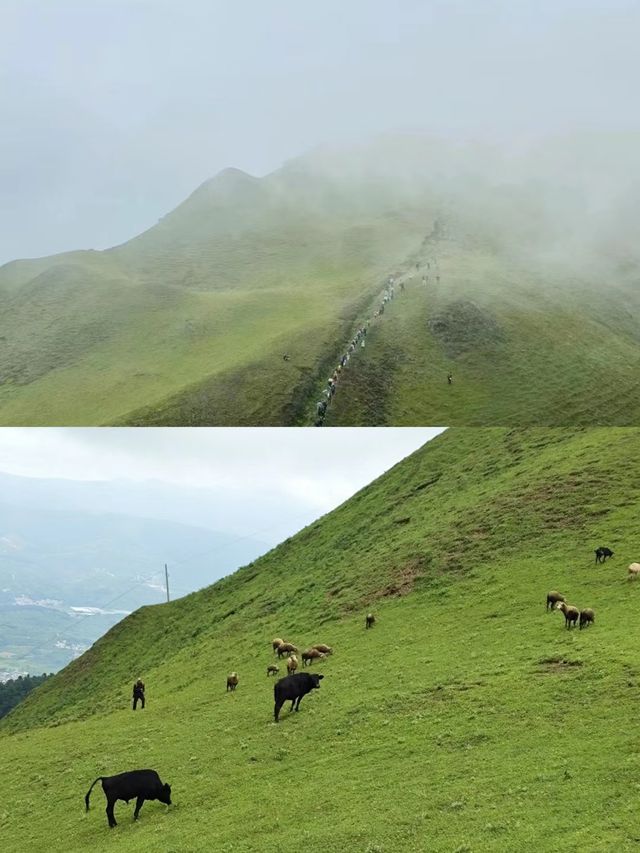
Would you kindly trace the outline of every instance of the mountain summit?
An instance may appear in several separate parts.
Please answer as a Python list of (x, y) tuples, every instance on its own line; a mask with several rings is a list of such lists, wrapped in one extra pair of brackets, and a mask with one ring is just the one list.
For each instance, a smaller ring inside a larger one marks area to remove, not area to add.
[(606, 175), (593, 144), (585, 146), (571, 171), (563, 142), (517, 157), (505, 158), (486, 146), (452, 145), (430, 140), (388, 138), (344, 153), (322, 149), (259, 179), (234, 168), (222, 170), (145, 233), (104, 252), (77, 252), (5, 265), (0, 271), (0, 425), (308, 425), (329, 377), (359, 327), (373, 320), (389, 276), (401, 278), (406, 293), (371, 327), (366, 350), (351, 364), (326, 424), (634, 424), (640, 416), (640, 396), (636, 379), (640, 364), (640, 267), (633, 191), (621, 179), (620, 163)]

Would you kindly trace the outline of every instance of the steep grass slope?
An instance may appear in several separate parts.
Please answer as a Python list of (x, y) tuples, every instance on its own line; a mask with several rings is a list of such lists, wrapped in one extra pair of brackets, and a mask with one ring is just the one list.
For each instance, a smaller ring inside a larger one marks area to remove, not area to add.
[[(142, 235), (106, 251), (81, 251), (30, 261), (15, 261), (0, 268), (0, 425), (296, 425), (309, 423), (322, 388), (355, 330), (375, 309), (382, 285), (391, 272), (417, 272), (401, 312), (396, 305), (372, 331), (371, 345), (349, 374), (327, 424), (627, 425), (637, 423), (640, 412), (640, 268), (637, 249), (637, 202), (625, 174), (623, 151), (615, 164), (595, 151), (573, 163), (561, 146), (526, 164), (499, 163), (472, 148), (393, 142), (328, 157), (308, 155), (259, 180), (232, 168), (201, 185), (186, 201)], [(441, 280), (432, 275), (426, 289), (420, 284), (425, 262), (439, 263)], [(454, 372), (454, 387), (445, 385), (448, 371)]]
[[(638, 558), (640, 435), (639, 430), (457, 429), (443, 434), (336, 510), (231, 577), (173, 604), (144, 608), (117, 625), (88, 652), (36, 692), (1, 723), (0, 829), (5, 850), (160, 849), (164, 851), (276, 851), (303, 845), (308, 851), (599, 851), (636, 849), (640, 837), (636, 816), (640, 742), (633, 726), (640, 676), (635, 637), (640, 587), (626, 579), (626, 562)], [(272, 724), (272, 682), (265, 676), (275, 634), (305, 645), (319, 640), (334, 645), (335, 655), (318, 665), (325, 675), (321, 689), (302, 701), (301, 711)], [(117, 806), (118, 829), (108, 830), (100, 789), (87, 816), (81, 798), (95, 776), (150, 765), (173, 785), (173, 808), (147, 802), (136, 825), (124, 803)], [(560, 588), (574, 604), (596, 608), (596, 625), (584, 631), (565, 631), (560, 614), (544, 612), (549, 588)], [(146, 679), (149, 702), (143, 714), (128, 709), (130, 684), (140, 673)], [(616, 555), (602, 567), (593, 565), (593, 547), (610, 544)], [(225, 675), (233, 668), (241, 675), (237, 692), (225, 694)], [(371, 607), (379, 620), (371, 631), (364, 630), (364, 612)]]
[[(637, 271), (604, 272), (598, 269), (578, 274), (547, 260), (514, 258), (504, 249), (469, 237), (453, 225), (448, 234), (428, 241), (419, 255), (421, 268), (415, 271), (405, 290), (373, 325), (365, 348), (346, 370), (326, 421), (327, 425), (413, 425), (425, 423), (445, 423), (455, 425), (635, 425), (640, 420), (640, 293)], [(453, 374), (453, 385), (447, 385), (447, 374)]]
[[(345, 335), (359, 309), (390, 268), (417, 246), (432, 222), (428, 199), (419, 209), (402, 210), (389, 199), (361, 193), (355, 206), (347, 193), (336, 192), (287, 171), (259, 180), (229, 169), (199, 188), (187, 201), (144, 234), (119, 247), (102, 252), (76, 252), (47, 259), (9, 263), (0, 272), (0, 424), (48, 425), (153, 424), (281, 424), (296, 421), (299, 395), (305, 394), (326, 346)], [(292, 359), (284, 364), (282, 354), (288, 350)]]

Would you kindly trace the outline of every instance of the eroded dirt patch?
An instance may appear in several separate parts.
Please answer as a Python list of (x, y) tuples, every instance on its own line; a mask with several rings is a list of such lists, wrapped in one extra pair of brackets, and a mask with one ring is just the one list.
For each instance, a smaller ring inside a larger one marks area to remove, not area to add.
[(501, 328), (493, 316), (470, 300), (459, 300), (448, 304), (427, 321), (428, 328), (450, 358), (455, 358), (464, 353), (479, 349), (494, 348), (505, 341), (505, 336)]

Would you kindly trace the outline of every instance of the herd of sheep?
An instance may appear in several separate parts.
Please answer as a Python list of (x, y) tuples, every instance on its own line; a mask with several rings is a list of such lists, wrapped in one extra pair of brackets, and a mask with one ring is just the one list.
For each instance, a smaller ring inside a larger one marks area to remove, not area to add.
[[(91, 786), (85, 797), (86, 808), (89, 809), (89, 796), (94, 785), (101, 780), (107, 800), (107, 815), (110, 828), (116, 825), (113, 809), (116, 801), (137, 798), (137, 804), (133, 819), (137, 819), (142, 803), (146, 800), (157, 800), (171, 805), (171, 787), (163, 783), (155, 770), (136, 770), (110, 777), (98, 777)], [(299, 648), (279, 637), (272, 640), (272, 648), (279, 660), (286, 657), (287, 676), (274, 683), (274, 721), (278, 722), (280, 711), (285, 701), (291, 701), (291, 711), (298, 711), (301, 699), (312, 690), (318, 688), (323, 675), (314, 673), (297, 673)], [(546, 611), (561, 611), (564, 616), (566, 629), (577, 626), (581, 629), (595, 623), (595, 614), (592, 608), (579, 608), (567, 602), (565, 596), (555, 589), (546, 594)], [(302, 666), (306, 667), (333, 654), (333, 648), (323, 643), (316, 643), (301, 653)], [(601, 547), (595, 550), (596, 563), (603, 563), (614, 554), (609, 548)], [(226, 691), (235, 691), (239, 682), (238, 672), (233, 671), (227, 676)], [(628, 579), (633, 580), (640, 575), (640, 563), (633, 562), (628, 567)], [(266, 667), (267, 677), (279, 675), (279, 668), (274, 662)], [(373, 613), (367, 613), (365, 620), (365, 629), (371, 629), (376, 621)]]
[(578, 622), (580, 629), (595, 622), (595, 616), (594, 611), (590, 608), (579, 609), (576, 606), (567, 604), (564, 596), (556, 591), (552, 591), (547, 594), (547, 609), (553, 609), (560, 610), (563, 614), (565, 618), (565, 628), (575, 627)]
[[(579, 608), (572, 604), (568, 604), (564, 595), (555, 589), (547, 593), (546, 604), (546, 610), (557, 610), (563, 613), (565, 620), (565, 627), (569, 629), (578, 625), (580, 630), (595, 623), (595, 611), (591, 608)], [(297, 646), (280, 638), (274, 638), (272, 642), (273, 652), (281, 659), (286, 656), (287, 674), (295, 674), (299, 664), (298, 658), (299, 650)], [(322, 643), (316, 643), (301, 653), (302, 667), (311, 665), (313, 661), (322, 660), (333, 653), (332, 647)], [(603, 563), (608, 558), (613, 557), (613, 551), (604, 547), (596, 549), (596, 563)], [(628, 578), (632, 580), (640, 576), (640, 563), (634, 562), (628, 566)], [(234, 671), (227, 676), (227, 691), (233, 691), (238, 686), (238, 676)], [(267, 667), (267, 676), (276, 676), (279, 672), (279, 666), (270, 663)], [(375, 616), (371, 613), (367, 613), (365, 620), (365, 626), (368, 630), (375, 624)]]
[[(592, 608), (579, 608), (572, 604), (568, 604), (564, 595), (554, 589), (547, 594), (546, 610), (557, 610), (563, 613), (565, 620), (565, 627), (569, 629), (578, 625), (580, 630), (595, 623), (595, 614)], [(286, 656), (287, 673), (292, 676), (298, 668), (299, 662), (298, 658), (299, 650), (297, 646), (278, 637), (273, 639), (272, 647), (279, 660)], [(303, 667), (310, 666), (313, 661), (322, 660), (333, 653), (332, 647), (322, 643), (317, 643), (304, 651), (300, 655)], [(606, 559), (614, 556), (613, 551), (605, 547), (600, 547), (595, 551), (596, 563), (604, 563)], [(634, 562), (628, 566), (628, 578), (632, 580), (640, 576), (640, 563)], [(227, 690), (233, 691), (238, 686), (238, 676), (234, 671), (227, 676)], [(279, 666), (270, 663), (266, 668), (267, 676), (276, 676), (279, 672)], [(371, 613), (367, 613), (364, 626), (368, 629), (374, 626), (375, 616)]]
[[(593, 608), (579, 608), (566, 602), (566, 597), (555, 589), (547, 593), (546, 610), (558, 610), (563, 613), (565, 620), (565, 627), (569, 629), (578, 624), (580, 629), (595, 623), (595, 614)], [(613, 551), (605, 547), (600, 547), (595, 551), (596, 563), (604, 563), (606, 559), (614, 556)], [(633, 580), (640, 575), (640, 563), (634, 562), (628, 565), (628, 579)]]
[[(591, 607), (579, 608), (572, 604), (568, 604), (564, 595), (555, 589), (547, 593), (546, 604), (546, 610), (557, 610), (563, 613), (565, 620), (565, 627), (569, 629), (578, 625), (580, 630), (595, 623), (595, 612)], [(295, 673), (299, 665), (298, 655), (299, 651), (297, 646), (278, 637), (273, 639), (272, 647), (279, 660), (286, 656), (287, 673), (291, 675)], [(332, 647), (322, 643), (318, 643), (303, 651), (300, 656), (303, 667), (309, 666), (315, 661), (324, 659), (333, 653)], [(613, 557), (613, 551), (605, 547), (601, 547), (595, 550), (596, 563), (604, 563), (607, 558)], [(238, 675), (235, 671), (227, 676), (227, 691), (233, 691), (238, 686)], [(640, 576), (640, 563), (634, 562), (628, 566), (628, 578), (632, 580)], [(266, 668), (267, 676), (276, 676), (279, 672), (279, 666), (270, 663)], [(371, 613), (367, 613), (364, 626), (368, 629), (374, 626), (375, 616)]]
[[(286, 663), (288, 676), (294, 674), (298, 668), (299, 662), (298, 658), (299, 650), (297, 646), (278, 637), (272, 640), (272, 648), (275, 654), (281, 659), (286, 656)], [(309, 666), (315, 661), (322, 660), (333, 653), (333, 648), (323, 643), (316, 643), (304, 651), (300, 656), (303, 667)], [(234, 691), (238, 685), (239, 679), (238, 674), (234, 671), (227, 676), (226, 691)], [(275, 664), (269, 664), (266, 669), (267, 676), (276, 676), (279, 672), (279, 667)], [(367, 613), (364, 624), (367, 629), (371, 628), (375, 622), (375, 616), (371, 613)]]
[[(279, 660), (286, 658), (287, 675), (291, 676), (296, 673), (299, 665), (299, 655), (303, 667), (311, 666), (313, 662), (323, 660), (333, 653), (333, 648), (323, 643), (317, 643), (300, 653), (296, 645), (278, 637), (272, 640), (272, 648)], [(578, 625), (580, 630), (595, 623), (595, 611), (589, 607), (581, 608), (568, 603), (564, 595), (555, 589), (547, 593), (546, 610), (559, 611), (564, 615), (566, 629), (570, 629)], [(595, 550), (596, 563), (603, 563), (609, 558), (613, 557), (613, 551), (605, 547), (601, 547)], [(235, 691), (239, 681), (238, 673), (234, 671), (227, 676), (227, 691)], [(628, 566), (628, 578), (632, 580), (640, 576), (640, 563), (634, 562)], [(266, 668), (267, 677), (278, 676), (279, 666), (271, 662)], [(372, 628), (376, 620), (372, 613), (367, 613), (365, 619), (365, 628)]]

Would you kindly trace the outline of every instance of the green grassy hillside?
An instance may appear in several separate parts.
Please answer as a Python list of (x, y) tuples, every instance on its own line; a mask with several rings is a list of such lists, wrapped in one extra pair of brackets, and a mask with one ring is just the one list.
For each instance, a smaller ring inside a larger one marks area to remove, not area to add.
[[(640, 418), (640, 292), (632, 275), (594, 270), (577, 275), (551, 262), (517, 259), (497, 247), (467, 238), (454, 227), (448, 236), (429, 240), (420, 253), (421, 270), (414, 271), (405, 291), (372, 326), (365, 351), (359, 352), (341, 379), (326, 425), (414, 425), (433, 422), (457, 425), (636, 425)], [(453, 374), (453, 385), (447, 383), (447, 374)]]
[[(309, 851), (579, 851), (636, 850), (640, 835), (636, 813), (640, 743), (633, 723), (640, 684), (640, 661), (635, 641), (640, 586), (626, 579), (626, 563), (638, 559), (640, 431), (628, 429), (556, 430), (456, 429), (443, 434), (337, 509), (259, 560), (209, 588), (168, 605), (143, 608), (111, 630), (84, 655), (34, 693), (1, 723), (0, 829), (5, 851), (50, 850), (276, 851), (302, 845)], [(316, 666), (325, 674), (321, 689), (302, 701), (301, 711), (272, 724), (272, 682), (266, 676), (272, 637), (279, 634), (303, 646), (317, 640), (334, 645), (335, 655)], [(96, 776), (149, 765), (173, 785), (173, 808), (147, 803), (134, 826), (131, 806), (117, 805), (118, 829), (108, 830), (101, 790), (94, 791), (92, 811), (83, 814), (83, 794)], [(565, 593), (571, 603), (596, 609), (596, 624), (585, 631), (565, 631), (561, 614), (545, 612), (545, 595), (553, 587)], [(131, 683), (140, 674), (147, 683), (148, 707), (133, 714), (128, 706)], [(593, 549), (602, 543), (616, 553), (604, 566), (593, 565)], [(241, 681), (235, 694), (225, 693), (225, 676), (235, 668)], [(364, 630), (366, 609), (376, 612), (376, 627)]]
[[(413, 250), (433, 223), (429, 203), (407, 211), (367, 190), (354, 205), (346, 192), (325, 195), (308, 176), (304, 182), (288, 171), (260, 180), (230, 169), (202, 186), (183, 204), (146, 233), (121, 246), (102, 252), (76, 252), (47, 259), (15, 262), (0, 268), (0, 424), (28, 425), (175, 424), (283, 424), (304, 417), (304, 403), (328, 348), (346, 335), (363, 303), (369, 300), (389, 268)], [(291, 353), (291, 361), (283, 362), (283, 352)]]
[[(327, 424), (627, 425), (637, 423), (640, 412), (640, 295), (634, 210), (613, 208), (603, 220), (591, 213), (578, 178), (568, 169), (565, 181), (510, 176), (474, 162), (474, 153), (420, 151), (420, 167), (412, 173), (413, 150), (404, 157), (392, 146), (374, 152), (383, 165), (370, 166), (371, 151), (318, 163), (311, 155), (259, 180), (233, 169), (220, 173), (145, 233), (109, 251), (82, 251), (30, 261), (15, 261), (0, 268), (0, 425), (298, 425), (312, 422), (317, 397), (354, 331), (375, 310), (383, 282), (391, 272), (415, 273), (415, 263), (439, 262), (442, 279), (422, 289), (420, 270), (409, 285), (405, 301), (375, 325), (366, 354), (353, 362)], [(446, 230), (434, 233), (434, 221), (445, 222)], [(445, 385), (448, 371), (454, 372), (454, 388)]]

